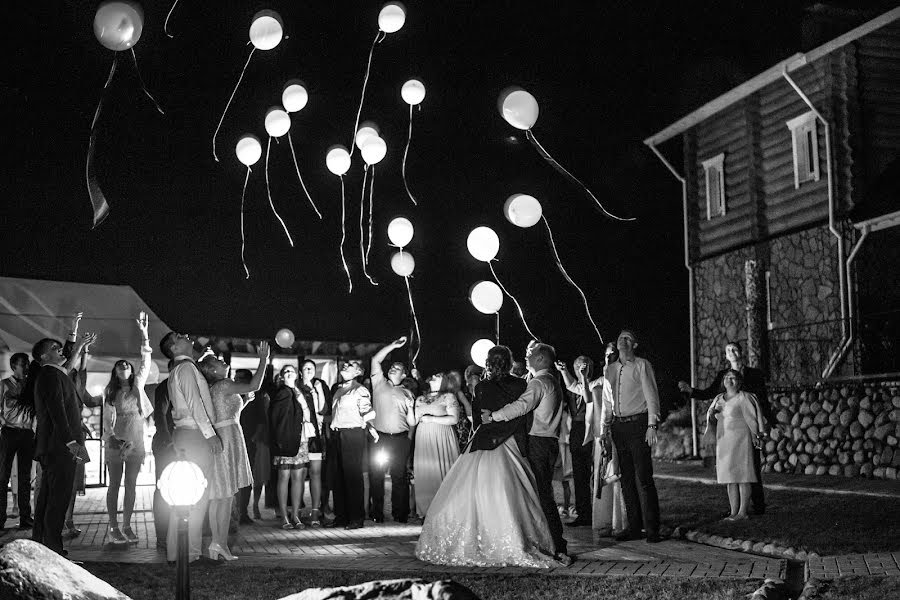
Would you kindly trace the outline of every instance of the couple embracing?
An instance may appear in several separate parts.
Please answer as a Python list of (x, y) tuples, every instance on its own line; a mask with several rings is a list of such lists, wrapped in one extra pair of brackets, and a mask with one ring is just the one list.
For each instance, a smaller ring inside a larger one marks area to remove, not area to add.
[(556, 357), (552, 346), (539, 343), (529, 346), (526, 359), (532, 378), (528, 382), (511, 375), (512, 358), (508, 347), (496, 346), (489, 351), (486, 363), (486, 378), (476, 386), (473, 413), (475, 431), (469, 448), (455, 463), (445, 478), (429, 509), (416, 550), (417, 557), (428, 562), (446, 565), (552, 567), (571, 564), (552, 492), (553, 469), (559, 450), (558, 435), (562, 414), (562, 390), (552, 370)]

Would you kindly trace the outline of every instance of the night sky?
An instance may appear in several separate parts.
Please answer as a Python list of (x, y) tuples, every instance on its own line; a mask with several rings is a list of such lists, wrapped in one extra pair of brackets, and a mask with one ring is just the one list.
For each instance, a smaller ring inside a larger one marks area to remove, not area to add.
[[(113, 212), (95, 232), (83, 172), (91, 120), (114, 54), (95, 40), (91, 27), (97, 2), (19, 2), (9, 18), (2, 85), (4, 165), (2, 233), (3, 275), (131, 285), (170, 326), (188, 332), (270, 338), (279, 327), (290, 327), (300, 339), (386, 341), (408, 331), (408, 305), (402, 280), (390, 271), (386, 223), (399, 214), (412, 219), (417, 233), (409, 248), (418, 262), (411, 284), (424, 340), (419, 364), (427, 371), (465, 366), (472, 341), (494, 335), (494, 318), (477, 313), (466, 298), (471, 285), (491, 273), (466, 252), (465, 237), (478, 224), (493, 226), (502, 240), (495, 271), (521, 303), (532, 329), (568, 360), (580, 353), (602, 355), (578, 296), (557, 271), (543, 228), (517, 229), (502, 217), (502, 204), (511, 193), (530, 193), (541, 200), (566, 268), (587, 293), (602, 334), (612, 339), (625, 324), (640, 331), (645, 354), (677, 377), (688, 375), (687, 275), (683, 263), (680, 186), (640, 141), (693, 109), (799, 49), (802, 5), (788, 2), (649, 2), (409, 1), (406, 25), (376, 48), (362, 119), (376, 120), (388, 145), (388, 156), (376, 166), (374, 242), (370, 269), (380, 286), (371, 287), (363, 276), (359, 261), (358, 222), (362, 169), (358, 151), (347, 178), (349, 263), (355, 286), (350, 296), (339, 258), (340, 185), (324, 166), (325, 151), (335, 143), (349, 144), (369, 46), (376, 32), (380, 2), (224, 1), (181, 0), (171, 18), (171, 40), (161, 30), (171, 2), (144, 2), (145, 26), (135, 50), (143, 79), (167, 113), (161, 117), (142, 92), (129, 54), (123, 53), (99, 123), (96, 169)], [(269, 170), (273, 199), (297, 242), (292, 250), (267, 204), (263, 160), (255, 165), (247, 192), (247, 259), (252, 275), (246, 282), (240, 261), (239, 204), (245, 169), (234, 156), (234, 143), (245, 132), (265, 140), (264, 113), (279, 101), (286, 80), (302, 78), (311, 92), (308, 107), (293, 116), (292, 134), (302, 174), (325, 218), (320, 223), (301, 192), (286, 143), (273, 144)], [(611, 211), (639, 218), (634, 224), (604, 220), (589, 199), (551, 168), (497, 110), (497, 95), (508, 85), (521, 85), (536, 97), (542, 111), (533, 132), (544, 146), (592, 189)], [(212, 133), (249, 51), (248, 31), (252, 16), (263, 7), (279, 11), (289, 37), (271, 52), (256, 52), (219, 135), (219, 164), (211, 156)], [(400, 171), (409, 109), (398, 96), (401, 84), (412, 76), (425, 82), (428, 94), (415, 120), (407, 174), (419, 208), (405, 196)], [(508, 300), (501, 311), (501, 339), (521, 355), (527, 336)], [(665, 151), (682, 167), (676, 144)]]

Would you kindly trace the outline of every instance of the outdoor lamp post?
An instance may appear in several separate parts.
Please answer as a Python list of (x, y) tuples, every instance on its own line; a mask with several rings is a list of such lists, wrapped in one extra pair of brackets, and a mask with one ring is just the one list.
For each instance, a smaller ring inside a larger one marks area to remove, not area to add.
[(193, 462), (186, 459), (183, 452), (179, 452), (178, 458), (167, 466), (162, 473), (157, 485), (164, 500), (174, 509), (177, 521), (176, 600), (190, 600), (190, 585), (188, 559), (188, 525), (190, 508), (200, 500), (207, 486), (207, 481), (201, 469)]

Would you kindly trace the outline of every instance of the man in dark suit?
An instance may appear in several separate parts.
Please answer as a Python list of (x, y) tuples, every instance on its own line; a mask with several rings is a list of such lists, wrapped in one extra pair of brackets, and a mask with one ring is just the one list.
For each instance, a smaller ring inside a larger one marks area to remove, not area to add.
[[(726, 373), (730, 370), (735, 370), (742, 374), (743, 378), (742, 390), (752, 394), (757, 398), (759, 406), (764, 422), (764, 429), (761, 433), (766, 436), (775, 419), (772, 409), (767, 397), (766, 382), (765, 374), (759, 369), (745, 365), (742, 348), (737, 342), (728, 342), (725, 347), (725, 354), (730, 366), (718, 372), (711, 385), (704, 389), (692, 388), (686, 381), (678, 381), (679, 390), (699, 400), (711, 400), (724, 391), (723, 380)], [(761, 471), (762, 463), (762, 451), (753, 452), (754, 466), (757, 482), (751, 484), (751, 497), (752, 505), (751, 514), (760, 515), (765, 513), (765, 502)]]
[(63, 344), (57, 340), (46, 338), (36, 343), (31, 354), (41, 366), (35, 385), (35, 413), (37, 423), (35, 457), (43, 466), (41, 485), (36, 502), (33, 534), (32, 539), (63, 555), (62, 532), (66, 512), (72, 492), (76, 470), (76, 461), (86, 457), (78, 396), (75, 386), (64, 367), (66, 360), (63, 354)]
[[(176, 458), (173, 443), (174, 422), (172, 415), (172, 407), (169, 399), (168, 384), (167, 379), (158, 383), (154, 395), (154, 409), (153, 416), (156, 432), (152, 440), (152, 449), (155, 465), (155, 477), (157, 484), (163, 471)], [(170, 507), (164, 500), (158, 488), (156, 488), (153, 495), (152, 508), (157, 539), (157, 549), (165, 550), (167, 546), (167, 537), (170, 514)], [(174, 361), (170, 360), (168, 366), (170, 372), (174, 367)]]

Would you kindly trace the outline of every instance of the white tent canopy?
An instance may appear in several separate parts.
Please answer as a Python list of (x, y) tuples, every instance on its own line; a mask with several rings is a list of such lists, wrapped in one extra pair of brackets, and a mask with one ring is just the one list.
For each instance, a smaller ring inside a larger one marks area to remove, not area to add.
[[(105, 285), (18, 278), (0, 277), (0, 354), (3, 358), (0, 371), (4, 377), (9, 373), (8, 356), (16, 351), (30, 354), (34, 343), (45, 336), (65, 341), (74, 315), (81, 310), (84, 314), (78, 332), (96, 332), (98, 340), (91, 346), (87, 369), (89, 373), (106, 373), (107, 377), (115, 361), (121, 358), (136, 361), (139, 356), (140, 336), (135, 320), (141, 310), (148, 314), (151, 346), (155, 345), (170, 329), (155, 314), (129, 285)], [(167, 361), (154, 346), (154, 364), (148, 384), (156, 383), (160, 366), (164, 372)]]

